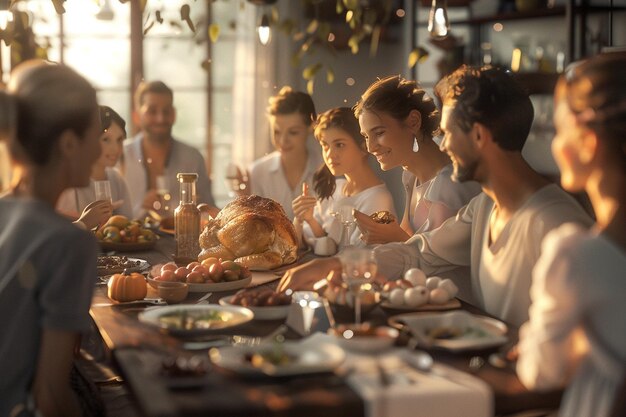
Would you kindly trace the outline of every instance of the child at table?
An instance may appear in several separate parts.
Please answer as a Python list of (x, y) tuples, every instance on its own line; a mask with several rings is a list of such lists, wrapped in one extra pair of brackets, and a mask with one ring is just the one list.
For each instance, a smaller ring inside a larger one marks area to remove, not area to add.
[(613, 409), (616, 402), (624, 399), (617, 387), (624, 383), (626, 372), (626, 334), (623, 321), (626, 314), (626, 145), (626, 53), (607, 53), (592, 58), (575, 66), (560, 79), (556, 87), (554, 120), (557, 132), (552, 145), (552, 150), (561, 171), (561, 185), (571, 192), (587, 191), (598, 221), (590, 231), (573, 224), (564, 224), (544, 238), (541, 256), (534, 269), (528, 322), (520, 329), (519, 356), (517, 371), (521, 381), (530, 389), (546, 389), (569, 385), (561, 404), (559, 415), (568, 417), (585, 416), (599, 417), (625, 415), (623, 407), (620, 411)]
[(270, 98), (268, 110), (271, 132), (271, 138), (275, 151), (255, 161), (251, 166), (249, 172), (250, 193), (273, 199), (281, 204), (289, 218), (293, 220), (292, 202), (300, 193), (302, 189), (302, 183), (312, 187), (313, 175), (322, 162), (319, 153), (310, 152), (307, 148), (308, 138), (313, 129), (312, 124), (316, 117), (316, 112), (312, 98), (304, 92), (295, 91), (290, 87), (286, 86), (281, 89), (277, 95)]
[(95, 89), (79, 74), (65, 66), (48, 64), (41, 61), (27, 61), (13, 70), (7, 91), (0, 92), (0, 117), (15, 169), (14, 179), (8, 192), (0, 198), (0, 335), (0, 416), (18, 415), (22, 412), (31, 415), (78, 417), (81, 413), (77, 398), (69, 385), (75, 345), (81, 332), (89, 329), (90, 321), (88, 312), (96, 275), (97, 243), (91, 234), (76, 227), (54, 209), (61, 192), (70, 187), (84, 187), (88, 185), (92, 165), (100, 155), (100, 126)]
[[(114, 168), (123, 152), (123, 142), (126, 137), (125, 122), (121, 116), (108, 106), (100, 106), (100, 119), (102, 130), (100, 141), (102, 152), (100, 157), (92, 167), (90, 184), (88, 187), (67, 189), (61, 195), (57, 204), (57, 210), (73, 218), (77, 218), (89, 229), (104, 223), (113, 214), (120, 214), (132, 218), (132, 205), (127, 185), (121, 174)], [(110, 185), (112, 202), (101, 201), (95, 202), (96, 198), (94, 187), (94, 181), (109, 181)]]
[[(349, 206), (359, 211), (370, 215), (377, 211), (387, 211), (394, 215), (393, 198), (384, 184), (377, 176), (368, 163), (369, 154), (363, 137), (360, 133), (358, 122), (350, 108), (342, 107), (329, 110), (321, 114), (317, 120), (314, 133), (322, 149), (324, 163), (313, 176), (315, 196), (311, 195), (305, 183), (302, 195), (295, 198), (292, 204), (296, 227), (304, 229), (303, 238), (313, 247), (316, 238), (328, 236), (338, 244), (342, 241), (342, 226), (338, 214), (341, 206)], [(360, 231), (355, 228), (350, 231), (350, 238), (343, 242), (352, 245), (363, 245)], [(335, 179), (342, 175), (346, 179)]]

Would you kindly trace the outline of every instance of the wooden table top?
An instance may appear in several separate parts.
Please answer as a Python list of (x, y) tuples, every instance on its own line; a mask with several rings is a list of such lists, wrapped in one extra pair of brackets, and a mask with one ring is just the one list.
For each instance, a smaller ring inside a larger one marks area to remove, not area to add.
[[(201, 355), (203, 360), (208, 360), (206, 351), (189, 352), (182, 348), (183, 341), (139, 322), (136, 315), (145, 307), (95, 306), (109, 303), (105, 285), (98, 285), (94, 293), (93, 304), (90, 313), (105, 343), (132, 390), (139, 406), (146, 416), (190, 416), (210, 414), (224, 416), (280, 416), (284, 415), (313, 416), (364, 416), (364, 403), (344, 381), (340, 375), (326, 374), (285, 378), (270, 378), (244, 379), (213, 368), (205, 376), (191, 380), (164, 376), (161, 371), (163, 360), (169, 357)], [(512, 368), (504, 369), (496, 368), (487, 363), (473, 374), (489, 384), (493, 388), (496, 414), (512, 413), (534, 408), (558, 407), (561, 392), (540, 393), (530, 392), (523, 387)], [(162, 237), (153, 250), (127, 255), (147, 260), (152, 265), (171, 260), (175, 245), (172, 237)], [(267, 335), (282, 324), (283, 320), (261, 321), (256, 320), (223, 334), (241, 334), (255, 336)], [(469, 359), (477, 353), (452, 354), (448, 352), (432, 351), (434, 359), (469, 372)], [(389, 316), (378, 307), (366, 319), (383, 324)], [(219, 292), (212, 295), (209, 300), (214, 304), (220, 298), (234, 292)], [(463, 303), (462, 308), (474, 313), (485, 314), (469, 304)], [(509, 340), (517, 341), (517, 329), (509, 327)], [(186, 302), (193, 303), (203, 293), (191, 293)], [(148, 296), (157, 296), (150, 287)], [(490, 351), (479, 353), (486, 359)], [(277, 285), (276, 281), (266, 285), (273, 288)], [(190, 382), (194, 387), (185, 387)]]

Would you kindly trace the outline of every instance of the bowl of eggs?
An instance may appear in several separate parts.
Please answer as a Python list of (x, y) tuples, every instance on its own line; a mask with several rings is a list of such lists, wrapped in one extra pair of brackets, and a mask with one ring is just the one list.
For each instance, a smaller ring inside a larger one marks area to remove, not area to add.
[(397, 311), (422, 311), (445, 310), (460, 308), (461, 304), (455, 297), (458, 292), (458, 288), (452, 280), (435, 276), (431, 277), (427, 277), (423, 271), (417, 268), (408, 269), (401, 280), (389, 281), (384, 284), (381, 294), (382, 300), (381, 307), (394, 313)]

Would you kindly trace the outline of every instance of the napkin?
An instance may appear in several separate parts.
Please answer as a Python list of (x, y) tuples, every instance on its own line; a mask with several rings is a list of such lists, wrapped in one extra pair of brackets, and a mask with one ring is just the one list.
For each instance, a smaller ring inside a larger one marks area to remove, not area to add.
[[(493, 416), (494, 410), (493, 392), (485, 382), (469, 374), (440, 363), (435, 363), (431, 371), (426, 373), (415, 370), (405, 363), (400, 354), (403, 349), (395, 348), (372, 355), (360, 354), (347, 351), (345, 366), (352, 371), (347, 379), (347, 383), (365, 402), (366, 417), (448, 417), (453, 416), (474, 417), (484, 417)], [(381, 383), (379, 364), (386, 371), (391, 384), (385, 387)], [(334, 339), (331, 335), (319, 335), (323, 337)]]

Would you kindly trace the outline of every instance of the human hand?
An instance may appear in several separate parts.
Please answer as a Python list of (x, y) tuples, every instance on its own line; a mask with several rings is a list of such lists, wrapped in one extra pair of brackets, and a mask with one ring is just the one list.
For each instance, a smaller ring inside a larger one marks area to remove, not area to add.
[(86, 206), (78, 220), (82, 222), (87, 228), (89, 230), (93, 229), (98, 226), (105, 223), (112, 215), (112, 205), (109, 201), (101, 200), (93, 202)]
[(354, 216), (358, 227), (362, 234), (362, 240), (367, 244), (379, 244), (393, 242), (403, 242), (410, 238), (410, 237), (400, 226), (395, 219), (392, 223), (384, 224), (375, 222), (370, 216), (355, 209), (354, 212)]
[(309, 290), (313, 289), (313, 285), (322, 278), (328, 276), (331, 271), (333, 271), (340, 276), (342, 268), (339, 259), (335, 257), (329, 258), (315, 259), (306, 263), (290, 269), (285, 272), (278, 286), (277, 291), (282, 292), (288, 289), (297, 290)]
[(310, 222), (313, 218), (314, 208), (318, 200), (313, 196), (309, 196), (308, 183), (303, 183), (302, 188), (302, 194), (294, 199), (292, 203), (292, 208), (294, 213), (294, 217), (301, 222), (305, 221)]

